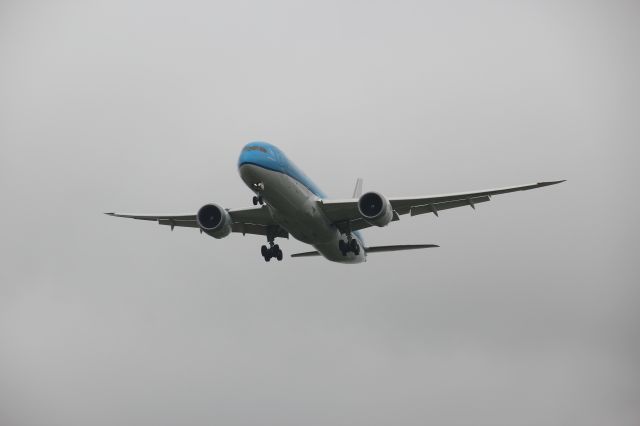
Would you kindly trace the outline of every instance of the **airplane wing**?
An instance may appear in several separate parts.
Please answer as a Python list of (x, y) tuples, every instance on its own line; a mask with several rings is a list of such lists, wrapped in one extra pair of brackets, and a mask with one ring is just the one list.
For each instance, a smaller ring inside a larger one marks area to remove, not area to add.
[[(539, 188), (564, 182), (564, 180), (558, 180), (517, 186), (470, 192), (427, 196), (392, 198), (388, 199), (393, 210), (393, 221), (399, 220), (399, 215), (409, 214), (413, 216), (432, 212), (437, 217), (440, 211), (458, 207), (469, 206), (475, 209), (475, 204), (490, 201), (492, 195), (496, 195)], [(358, 198), (343, 200), (318, 200), (320, 207), (328, 218), (341, 229), (348, 229), (349, 225), (352, 231), (366, 228), (372, 225), (363, 220), (358, 209)]]
[[(275, 229), (275, 237), (288, 238), (288, 232), (274, 222), (267, 206), (261, 206), (259, 207), (252, 207), (245, 209), (230, 209), (228, 212), (232, 220), (232, 232), (245, 234), (262, 235), (267, 235), (267, 228)], [(110, 216), (135, 219), (141, 220), (154, 221), (161, 225), (169, 225), (173, 231), (173, 227), (181, 227), (200, 228), (196, 220), (196, 214), (186, 215), (148, 215), (120, 214), (111, 212), (106, 214)]]

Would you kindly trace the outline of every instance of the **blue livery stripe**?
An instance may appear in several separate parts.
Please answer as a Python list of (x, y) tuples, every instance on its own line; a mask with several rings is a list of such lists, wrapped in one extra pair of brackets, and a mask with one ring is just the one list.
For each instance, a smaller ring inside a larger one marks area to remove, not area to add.
[(238, 163), (238, 168), (244, 164), (251, 164), (265, 169), (282, 173), (290, 177), (300, 183), (317, 196), (321, 198), (326, 198), (326, 196), (314, 182), (309, 178), (291, 161), (286, 156), (283, 152), (276, 147), (266, 142), (251, 142), (244, 147), (241, 153)]

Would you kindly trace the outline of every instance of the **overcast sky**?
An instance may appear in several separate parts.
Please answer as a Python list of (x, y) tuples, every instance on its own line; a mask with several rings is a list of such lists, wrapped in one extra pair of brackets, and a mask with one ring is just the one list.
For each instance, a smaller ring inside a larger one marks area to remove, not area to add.
[[(640, 7), (636, 1), (179, 1), (4, 1), (0, 2), (0, 386), (0, 424), (9, 426), (142, 425), (637, 425), (640, 420), (640, 302), (638, 252), (640, 205), (637, 164), (640, 129)], [(209, 201), (231, 208), (250, 206), (251, 196), (235, 169), (241, 146), (254, 139), (275, 143), (332, 197), (350, 196), (357, 176), (365, 178), (364, 187), (393, 197), (482, 189), (556, 179), (569, 179), (560, 186), (494, 197), (489, 204), (400, 220), (387, 228), (364, 231), (367, 244), (436, 243), (441, 249), (371, 255), (366, 265), (339, 265), (318, 258), (292, 259), (287, 255), (310, 248), (294, 240), (280, 241), (286, 260), (267, 264), (260, 256), (261, 237), (232, 235), (219, 241), (189, 229), (170, 230), (157, 224), (105, 217), (104, 211), (190, 214)]]

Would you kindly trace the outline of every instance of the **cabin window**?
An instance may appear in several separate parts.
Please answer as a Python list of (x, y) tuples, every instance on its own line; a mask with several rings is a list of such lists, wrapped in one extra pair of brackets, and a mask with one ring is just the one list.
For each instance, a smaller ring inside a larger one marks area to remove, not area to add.
[(258, 146), (248, 146), (244, 148), (244, 151), (260, 151), (264, 153), (267, 153), (267, 151), (264, 147)]

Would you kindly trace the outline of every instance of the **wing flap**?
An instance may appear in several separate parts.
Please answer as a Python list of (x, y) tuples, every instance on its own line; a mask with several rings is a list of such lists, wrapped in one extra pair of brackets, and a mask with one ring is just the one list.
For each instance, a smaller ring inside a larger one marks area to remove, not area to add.
[(158, 219), (158, 223), (161, 225), (175, 226), (182, 227), (188, 227), (199, 228), (199, 226), (194, 218), (193, 220), (189, 220), (167, 219)]
[(244, 209), (232, 209), (228, 210), (233, 222), (248, 223), (267, 226), (272, 225), (276, 225), (276, 223), (273, 219), (268, 206), (264, 205), (259, 207), (252, 207)]
[(329, 220), (334, 223), (342, 221), (358, 219), (361, 218), (357, 205), (358, 199), (335, 200), (322, 200), (318, 201), (319, 206)]
[(452, 201), (448, 201), (436, 203), (414, 206), (410, 207), (409, 213), (412, 216), (428, 213), (433, 213), (437, 215), (439, 211), (466, 206), (470, 206), (474, 208), (475, 204), (491, 201), (489, 196), (483, 196), (481, 197), (470, 197), (469, 199)]
[[(349, 222), (345, 221), (335, 223), (337, 227), (342, 231), (340, 232), (346, 233), (349, 229), (352, 231), (356, 231), (370, 227), (371, 225), (362, 218), (358, 218)], [(400, 220), (399, 215), (394, 210), (392, 221), (396, 221)]]
[(262, 235), (266, 236), (269, 227), (273, 227), (274, 231), (274, 236), (281, 238), (289, 238), (288, 232), (281, 227), (276, 225), (269, 225), (269, 226), (246, 223), (235, 222), (232, 226), (232, 232), (237, 233), (257, 235)]

